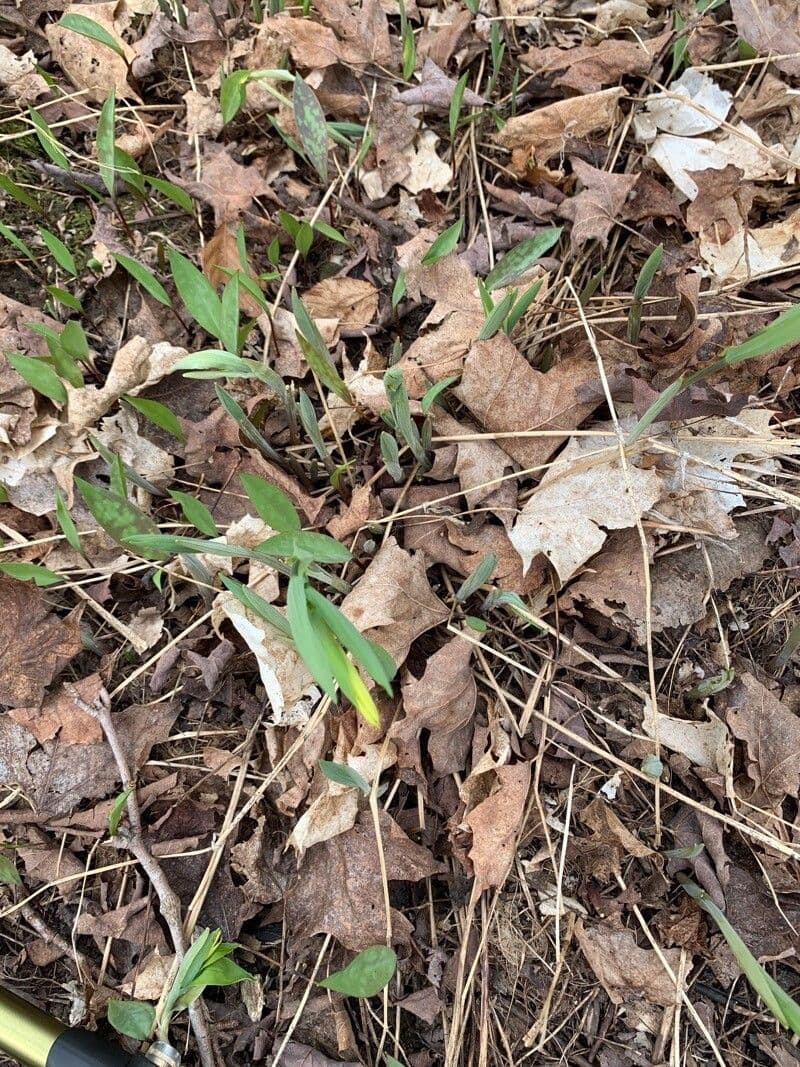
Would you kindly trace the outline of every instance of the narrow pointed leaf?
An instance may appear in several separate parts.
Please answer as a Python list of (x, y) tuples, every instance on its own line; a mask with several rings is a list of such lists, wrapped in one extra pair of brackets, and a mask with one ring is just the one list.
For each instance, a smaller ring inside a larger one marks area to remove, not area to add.
[(293, 574), (289, 581), (287, 596), (287, 616), (293, 639), (299, 654), (314, 679), (331, 699), (335, 701), (335, 685), (330, 666), (312, 626), (305, 594), (305, 582), (301, 575)]
[(113, 253), (113, 259), (125, 270), (152, 296), (159, 302), (168, 307), (172, 306), (171, 299), (161, 283), (149, 269), (131, 257), (121, 253)]
[(293, 96), (292, 100), (295, 120), (300, 141), (307, 157), (324, 182), (328, 181), (328, 166), (327, 162), (328, 146), (328, 131), (324, 113), (315, 93), (299, 75), (294, 77)]
[(562, 233), (562, 227), (554, 227), (545, 230), (531, 238), (524, 240), (503, 256), (485, 279), (486, 288), (490, 292), (507, 285), (526, 272), (551, 248), (556, 244)]
[(199, 500), (190, 494), (181, 491), (171, 490), (169, 495), (180, 504), (182, 512), (187, 522), (194, 526), (199, 532), (213, 538), (219, 536), (219, 531), (212, 515), (208, 508)]
[(59, 25), (83, 36), (105, 45), (121, 57), (125, 59), (125, 54), (121, 44), (105, 27), (88, 17), (79, 13), (69, 12), (62, 15)]
[(292, 533), (301, 531), (301, 522), (297, 510), (291, 500), (283, 491), (259, 476), (250, 474), (241, 474), (240, 480), (248, 497), (253, 504), (259, 516), (274, 530), (280, 533)]

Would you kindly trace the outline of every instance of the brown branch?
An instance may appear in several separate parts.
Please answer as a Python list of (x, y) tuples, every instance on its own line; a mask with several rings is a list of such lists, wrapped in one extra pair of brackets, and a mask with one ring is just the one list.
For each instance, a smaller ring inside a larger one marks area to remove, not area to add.
[[(122, 780), (123, 789), (129, 790), (126, 805), (129, 824), (129, 829), (118, 834), (147, 875), (158, 900), (160, 911), (168, 928), (178, 962), (184, 958), (187, 946), (183, 932), (180, 900), (170, 884), (157, 858), (153, 855), (144, 831), (136, 791), (136, 785), (125, 750), (117, 732), (110, 709), (110, 697), (103, 688), (96, 703), (86, 703), (71, 683), (64, 686), (78, 707), (98, 720), (111, 750)], [(202, 1067), (217, 1067), (217, 1058), (205, 1015), (201, 1003), (197, 1000), (189, 1009), (190, 1020)]]

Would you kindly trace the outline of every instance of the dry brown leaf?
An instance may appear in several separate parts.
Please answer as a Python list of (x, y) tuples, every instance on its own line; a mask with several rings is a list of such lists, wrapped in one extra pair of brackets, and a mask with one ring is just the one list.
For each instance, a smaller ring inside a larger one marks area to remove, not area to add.
[(795, 77), (800, 76), (800, 9), (794, 0), (731, 0), (731, 12), (739, 35), (761, 55), (771, 55), (782, 57), (770, 61), (780, 70)]
[[(512, 465), (508, 454), (493, 440), (458, 441), (454, 443), (456, 456), (453, 469), (469, 507), (473, 509), (481, 505), (494, 511), (505, 525), (510, 525), (516, 511), (516, 481), (507, 477)], [(470, 424), (459, 422), (437, 406), (433, 412), (433, 421), (436, 434), (445, 437), (478, 436), (476, 428)]]
[(512, 543), (519, 553), (526, 571), (536, 554), (542, 553), (555, 568), (562, 582), (566, 582), (582, 565), (602, 548), (607, 536), (604, 531), (633, 526), (660, 498), (665, 488), (656, 470), (637, 468), (630, 460), (624, 468), (615, 446), (608, 447), (608, 438), (581, 437), (571, 440), (551, 467), (520, 513), (510, 535)]
[(66, 13), (74, 13), (88, 18), (97, 23), (114, 38), (123, 54), (119, 55), (108, 46), (63, 27), (57, 22), (51, 22), (44, 28), (54, 59), (77, 89), (84, 90), (86, 98), (97, 103), (103, 103), (113, 90), (119, 98), (140, 99), (128, 83), (128, 66), (135, 57), (134, 49), (122, 38), (120, 31), (129, 19), (118, 23), (117, 18), (121, 5), (115, 0), (98, 3), (79, 3), (68, 5)]
[(345, 1062), (338, 1059), (333, 1059), (310, 1046), (290, 1040), (285, 1046), (282, 1058), (284, 1067), (360, 1067), (359, 1063), (351, 1061)]
[(595, 168), (577, 158), (572, 158), (570, 162), (583, 187), (576, 195), (565, 200), (559, 207), (560, 216), (572, 220), (571, 241), (573, 249), (577, 249), (588, 240), (597, 239), (605, 246), (611, 228), (622, 214), (625, 203), (638, 181), (638, 174), (612, 174)]
[(747, 774), (753, 782), (758, 798), (755, 802), (779, 809), (786, 797), (796, 797), (800, 786), (800, 718), (750, 674), (745, 672), (725, 693), (726, 719), (734, 735), (747, 745)]
[(453, 3), (447, 5), (441, 10), (434, 8), (430, 9), (426, 27), (419, 36), (417, 47), (418, 55), (430, 59), (442, 69), (446, 69), (448, 62), (456, 50), (463, 35), (472, 22), (472, 16), (468, 9), (461, 8), (460, 4)]
[[(405, 105), (423, 105), (426, 109), (448, 112), (457, 82), (447, 76), (441, 68), (430, 58), (426, 59), (419, 77), (419, 84), (401, 92), (398, 97)], [(485, 105), (487, 101), (467, 87), (463, 92), (462, 103), (464, 107), (479, 107)]]
[[(383, 901), (381, 866), (372, 819), (367, 813), (361, 814), (352, 829), (309, 850), (303, 861), (300, 878), (295, 881), (284, 899), (287, 931), (294, 945), (319, 933), (329, 933), (348, 949), (358, 951), (375, 944), (385, 942), (387, 929)], [(384, 810), (380, 811), (380, 825), (387, 878), (389, 882), (402, 881), (413, 882), (442, 872), (443, 865), (435, 861), (428, 850), (414, 843)], [(409, 943), (413, 927), (407, 916), (393, 909), (392, 916), (393, 941), (401, 943)]]
[[(580, 922), (576, 925), (576, 936), (586, 959), (614, 1005), (635, 1003), (643, 998), (651, 1003), (665, 1007), (674, 1007), (677, 995), (675, 986), (654, 949), (643, 949), (638, 946), (632, 933), (603, 924), (587, 927)], [(678, 973), (681, 960), (681, 949), (660, 949), (674, 975)]]
[(237, 222), (242, 214), (249, 210), (256, 197), (273, 195), (270, 182), (266, 180), (256, 164), (244, 166), (233, 159), (225, 147), (207, 142), (200, 181), (187, 183), (188, 190), (213, 208), (216, 227), (231, 222)]
[[(534, 370), (502, 331), (489, 341), (475, 342), (471, 347), (463, 364), (463, 376), (454, 391), (487, 431), (497, 432), (574, 429), (603, 402), (596, 363), (592, 358), (577, 358), (558, 363), (546, 373)], [(543, 465), (568, 437), (567, 433), (562, 437), (524, 437), (499, 439), (497, 444), (523, 467), (535, 470)], [(611, 375), (613, 360), (607, 360), (607, 372)]]
[(467, 814), (464, 821), (472, 832), (472, 846), (468, 855), (473, 865), (477, 892), (482, 892), (488, 889), (502, 886), (513, 860), (530, 787), (531, 769), (530, 763), (518, 763), (511, 765), (499, 766), (488, 772), (493, 778), (490, 793)]
[[(223, 269), (242, 271), (242, 267), (233, 226), (223, 222), (202, 249), (202, 266), (203, 272), (215, 288), (223, 287), (230, 277)], [(262, 314), (262, 308), (244, 286), (240, 286), (239, 295), (240, 308), (247, 317), (257, 318)], [(252, 266), (248, 260), (247, 272), (252, 281), (258, 285)]]
[(130, 973), (126, 977), (120, 986), (122, 992), (139, 1000), (155, 1002), (159, 1000), (163, 991), (173, 972), (173, 964), (176, 958), (172, 955), (162, 955), (158, 950), (154, 950), (143, 962), (138, 961)]
[(512, 116), (495, 138), (502, 147), (512, 150), (512, 169), (522, 177), (531, 169), (545, 166), (553, 157), (565, 152), (569, 142), (582, 139), (594, 132), (608, 129), (617, 119), (619, 101), (626, 91), (620, 87), (580, 96), (567, 98), (525, 114)]
[(344, 0), (316, 0), (314, 7), (322, 20), (280, 15), (270, 20), (297, 64), (305, 69), (326, 67), (336, 63), (358, 67), (373, 63), (384, 67), (392, 63), (392, 44), (389, 36), (388, 21), (378, 0), (362, 0), (361, 6), (351, 6)]
[(369, 486), (359, 486), (354, 489), (350, 504), (342, 506), (341, 510), (327, 525), (327, 529), (333, 537), (341, 541), (345, 541), (369, 523), (381, 517), (383, 512), (380, 502), (373, 494)]
[(329, 840), (351, 829), (355, 824), (359, 808), (358, 791), (352, 788), (340, 793), (326, 792), (316, 798), (296, 823), (286, 845), (294, 847), (300, 860), (308, 849), (315, 845)]
[(414, 640), (428, 630), (442, 623), (449, 614), (445, 605), (433, 592), (426, 578), (424, 560), (421, 555), (414, 556), (399, 547), (394, 538), (388, 538), (370, 564), (356, 587), (343, 599), (341, 610), (363, 634), (386, 649), (392, 656), (398, 666), (404, 661)]
[(424, 778), (419, 742), (421, 731), (428, 731), (428, 752), (435, 778), (463, 771), (472, 733), (471, 722), (478, 693), (471, 665), (473, 645), (459, 636), (449, 641), (428, 660), (423, 674), (419, 679), (407, 674), (402, 683), (404, 717), (393, 723), (389, 736), (398, 744), (398, 761), (401, 766), (414, 768)]
[(80, 887), (80, 877), (85, 871), (85, 865), (81, 863), (69, 848), (61, 847), (49, 837), (43, 833), (36, 831), (34, 835), (35, 844), (28, 848), (20, 848), (16, 851), (24, 865), (27, 878), (44, 883), (51, 883), (63, 879), (72, 879), (57, 888), (59, 893), (66, 900)]
[(0, 574), (0, 645), (3, 649), (3, 669), (0, 673), (0, 702), (8, 707), (23, 707), (38, 706), (46, 688), (63, 668), (81, 649), (79, 626), (79, 614), (73, 613), (63, 620), (49, 610), (48, 603), (41, 591), (31, 583), (18, 581)]
[(337, 277), (322, 280), (301, 295), (310, 314), (316, 319), (338, 319), (342, 327), (353, 330), (361, 329), (374, 321), (378, 307), (378, 292), (370, 282), (364, 280), (346, 277)]
[(531, 49), (520, 57), (521, 64), (539, 76), (562, 71), (552, 84), (558, 86), (564, 86), (580, 93), (593, 93), (619, 80), (625, 74), (646, 74), (652, 65), (655, 57), (667, 39), (662, 36), (643, 42), (606, 39), (594, 45), (580, 45), (564, 48), (554, 46)]
[[(771, 552), (765, 541), (766, 528), (756, 518), (739, 520), (736, 525), (738, 537), (730, 542), (708, 541), (703, 548), (691, 546), (678, 553), (671, 553), (655, 561), (651, 569), (652, 597), (651, 626), (654, 633), (674, 626), (688, 626), (705, 617), (709, 607), (709, 590), (727, 591), (735, 579), (758, 571)], [(569, 596), (576, 604), (584, 600), (620, 627), (633, 634), (639, 644), (646, 639), (646, 616), (641, 545), (637, 533), (625, 531), (611, 536), (603, 550), (569, 590)]]
[(153, 914), (152, 902), (149, 897), (144, 896), (118, 908), (95, 915), (83, 910), (77, 916), (75, 927), (76, 933), (82, 936), (90, 936), (97, 939), (98, 948), (103, 948), (107, 938), (124, 941), (142, 948), (155, 948), (164, 953), (167, 948), (166, 939)]
[[(71, 694), (62, 686), (54, 693), (45, 698), (41, 707), (20, 707), (9, 710), (9, 717), (30, 732), (40, 744), (58, 737), (62, 744), (89, 744), (103, 741), (103, 732), (97, 719), (78, 707)], [(74, 687), (84, 701), (92, 705), (97, 699), (103, 684), (97, 673), (75, 682)]]
[(654, 714), (649, 704), (644, 708), (643, 729), (650, 738), (658, 738), (661, 745), (686, 757), (693, 766), (709, 769), (724, 776), (729, 775), (732, 765), (732, 746), (725, 723), (709, 710), (707, 721), (696, 721), (672, 717), (659, 712)]
[(188, 137), (215, 137), (221, 132), (224, 122), (217, 98), (212, 95), (206, 95), (194, 90), (189, 90), (183, 94), (186, 109), (185, 122), (185, 130)]

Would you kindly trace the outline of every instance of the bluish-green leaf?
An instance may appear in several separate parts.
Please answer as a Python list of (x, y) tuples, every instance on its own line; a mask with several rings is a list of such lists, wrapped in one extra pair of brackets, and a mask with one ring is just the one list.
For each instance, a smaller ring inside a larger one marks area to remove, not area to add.
[(107, 46), (119, 56), (125, 58), (124, 50), (121, 44), (106, 28), (94, 20), (84, 15), (73, 12), (69, 12), (62, 15), (59, 24), (65, 28)]
[(328, 178), (327, 156), (328, 152), (328, 131), (324, 113), (316, 95), (298, 73), (294, 78), (293, 95), (293, 108), (298, 134), (305, 153), (312, 165), (320, 176), (323, 182), (327, 182)]
[(301, 531), (294, 533), (281, 533), (269, 538), (258, 546), (261, 551), (280, 557), (292, 558), (305, 562), (334, 563), (347, 563), (351, 557), (349, 550), (339, 542), (326, 535), (310, 532)]
[(490, 292), (507, 285), (528, 270), (551, 248), (556, 244), (562, 233), (562, 227), (553, 227), (523, 241), (503, 256), (485, 279), (486, 288)]
[(292, 636), (300, 656), (314, 679), (331, 699), (335, 700), (336, 689), (330, 666), (312, 626), (307, 603), (304, 578), (297, 573), (290, 577), (287, 595), (287, 616)]
[(285, 616), (272, 605), (253, 590), (232, 578), (223, 574), (221, 580), (224, 586), (249, 610), (267, 622), (276, 629), (286, 638), (291, 639), (291, 631)]
[(321, 759), (318, 763), (323, 774), (330, 780), (338, 784), (359, 789), (364, 794), (369, 795), (370, 787), (366, 781), (356, 770), (345, 764)]
[(114, 197), (115, 181), (115, 96), (113, 91), (103, 104), (98, 119), (96, 137), (97, 156), (101, 178), (110, 195)]
[(125, 1001), (112, 998), (107, 1003), (107, 1016), (109, 1024), (119, 1033), (138, 1041), (145, 1041), (151, 1034), (155, 1021), (155, 1007), (147, 1002), (133, 1000)]

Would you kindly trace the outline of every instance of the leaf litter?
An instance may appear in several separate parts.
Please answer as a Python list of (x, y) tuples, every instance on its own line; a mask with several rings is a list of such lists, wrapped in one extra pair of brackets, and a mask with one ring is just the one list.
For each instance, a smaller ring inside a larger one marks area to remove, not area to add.
[[(161, 871), (190, 927), (218, 927), (257, 982), (226, 986), (172, 1028), (190, 1063), (455, 1065), (519, 1061), (530, 1051), (543, 1063), (790, 1062), (791, 1044), (720, 939), (716, 906), (782, 990), (797, 988), (798, 619), (797, 480), (800, 218), (793, 191), (800, 159), (800, 13), (788, 0), (667, 5), (632, 1), (421, 5), (380, 0), (158, 5), (147, 0), (69, 5), (41, 1), (4, 13), (0, 57), (0, 190), (4, 267), (0, 298), (0, 827), (0, 930), (24, 993), (72, 1022), (105, 1028), (109, 1000), (159, 1002), (181, 942), (163, 907)], [(145, 864), (130, 822), (129, 775), (151, 860)]]

